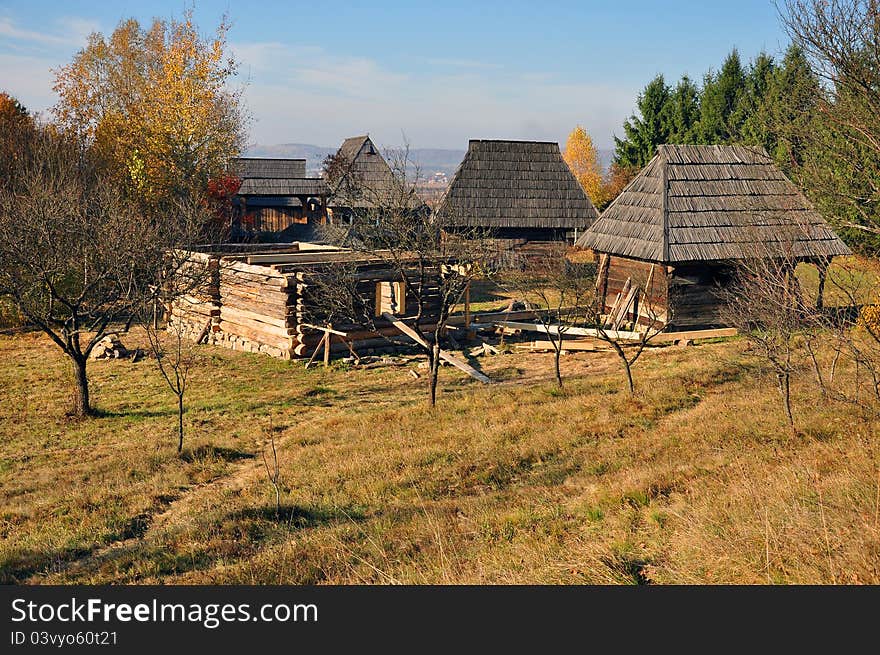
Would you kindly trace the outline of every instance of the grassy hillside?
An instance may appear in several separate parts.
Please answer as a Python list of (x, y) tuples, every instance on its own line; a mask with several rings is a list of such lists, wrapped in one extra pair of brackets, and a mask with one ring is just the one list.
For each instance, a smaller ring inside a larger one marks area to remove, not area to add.
[[(793, 390), (799, 436), (788, 432), (773, 386), (741, 339), (697, 346), (650, 349), (636, 367), (638, 396), (629, 398), (612, 353), (579, 353), (563, 359), (568, 384), (562, 393), (552, 386), (549, 354), (507, 354), (481, 360), (484, 370), (502, 383), (486, 388), (448, 367), (441, 374), (442, 395), (435, 411), (424, 403), (424, 380), (410, 376), (417, 363), (364, 370), (312, 369), (262, 356), (204, 347), (205, 361), (194, 377), (183, 457), (175, 453), (173, 397), (163, 387), (152, 361), (93, 362), (91, 372), (100, 418), (75, 423), (63, 415), (69, 398), (67, 363), (42, 335), (0, 336), (0, 583), (161, 583), (771, 583), (880, 582), (878, 426), (843, 406), (821, 401), (805, 370)], [(282, 510), (277, 517), (261, 454), (270, 433), (277, 444), (282, 483)]]

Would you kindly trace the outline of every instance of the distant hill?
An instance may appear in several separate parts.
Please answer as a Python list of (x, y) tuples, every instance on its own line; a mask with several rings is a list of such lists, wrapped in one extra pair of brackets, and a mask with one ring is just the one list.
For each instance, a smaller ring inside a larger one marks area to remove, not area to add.
[[(320, 173), (323, 161), (327, 156), (336, 152), (337, 147), (324, 147), (307, 144), (279, 144), (275, 145), (253, 144), (246, 149), (245, 156), (258, 157), (305, 158), (307, 171), (311, 175)], [(420, 168), (420, 175), (429, 176), (437, 172), (441, 172), (451, 177), (463, 158), (465, 153), (461, 150), (426, 148), (422, 149), (411, 149), (409, 153), (409, 160)]]
[[(307, 144), (290, 143), (273, 145), (253, 144), (246, 149), (245, 156), (256, 157), (305, 158), (308, 175), (319, 175), (324, 160), (327, 156), (336, 152), (337, 147), (324, 147)], [(442, 172), (450, 179), (465, 155), (464, 150), (428, 148), (410, 149), (409, 157), (412, 162), (419, 167), (421, 176), (428, 177), (437, 172)], [(613, 149), (599, 149), (600, 164), (607, 169), (613, 156)]]

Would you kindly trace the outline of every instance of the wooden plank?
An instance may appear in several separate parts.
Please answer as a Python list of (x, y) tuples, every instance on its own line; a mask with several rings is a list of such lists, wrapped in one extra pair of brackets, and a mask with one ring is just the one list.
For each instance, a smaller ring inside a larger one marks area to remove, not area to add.
[[(584, 351), (589, 352), (601, 350), (605, 352), (609, 348), (599, 348), (595, 341), (577, 340), (563, 340), (561, 350), (574, 351)], [(525, 344), (515, 344), (515, 348), (525, 348), (535, 350), (545, 350), (554, 351), (555, 349), (552, 341), (536, 340)]]
[[(503, 328), (526, 331), (540, 332), (550, 334), (559, 335), (561, 326), (557, 325), (550, 325), (549, 329), (543, 325), (539, 324), (505, 321), (499, 321), (494, 324)], [(642, 336), (641, 332), (606, 330), (603, 329), (601, 332), (613, 339), (626, 340), (641, 340)], [(564, 327), (560, 333), (564, 335), (597, 337), (601, 331), (593, 328)]]
[(639, 287), (636, 285), (631, 285), (629, 291), (615, 316), (611, 326), (613, 330), (618, 330), (629, 312), (629, 310), (635, 299), (636, 295), (639, 291)]
[[(472, 377), (485, 384), (491, 383), (491, 379), (482, 373), (478, 371), (465, 362), (445, 351), (441, 349), (439, 354), (441, 358), (456, 367), (465, 372)], [(401, 332), (417, 343), (426, 348), (430, 348), (429, 344), (420, 337), (420, 335), (394, 316), (386, 312), (381, 316), (390, 322)]]
[(695, 330), (675, 332), (664, 332), (651, 339), (653, 343), (660, 343), (671, 342), (684, 339), (691, 340), (737, 336), (738, 332), (737, 328), (719, 328), (715, 329)]
[(297, 327), (301, 327), (330, 333), (345, 338), (349, 337), (349, 333), (326, 327), (314, 325), (307, 323), (299, 323)]

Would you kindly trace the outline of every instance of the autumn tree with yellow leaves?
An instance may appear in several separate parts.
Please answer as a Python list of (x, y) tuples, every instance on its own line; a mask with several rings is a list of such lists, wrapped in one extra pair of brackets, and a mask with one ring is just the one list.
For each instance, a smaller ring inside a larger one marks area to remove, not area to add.
[(563, 156), (569, 167), (593, 203), (597, 205), (601, 195), (602, 187), (602, 172), (598, 157), (598, 150), (594, 145), (590, 136), (582, 126), (577, 126), (568, 136)]
[(598, 150), (594, 145), (590, 136), (582, 126), (577, 126), (568, 137), (563, 155), (564, 159), (595, 207), (601, 211), (619, 194), (622, 189), (634, 176), (635, 172), (615, 164), (604, 175), (598, 156)]
[(237, 66), (227, 53), (226, 40), (229, 24), (224, 17), (212, 38), (201, 37), (190, 10), (181, 21), (155, 19), (148, 30), (132, 19), (121, 22), (109, 37), (93, 32), (86, 47), (77, 53), (72, 62), (56, 71), (55, 90), (61, 98), (52, 111), (61, 127), (79, 136), (105, 163), (109, 172), (147, 208), (167, 210), (180, 202), (204, 194), (209, 180), (223, 173), (229, 158), (238, 154), (243, 142), (245, 121), (239, 92), (229, 88)]

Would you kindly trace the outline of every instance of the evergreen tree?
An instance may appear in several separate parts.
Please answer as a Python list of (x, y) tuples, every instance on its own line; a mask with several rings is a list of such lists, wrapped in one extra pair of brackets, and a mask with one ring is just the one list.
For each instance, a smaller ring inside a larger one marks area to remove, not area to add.
[(670, 93), (663, 111), (664, 130), (668, 135), (667, 143), (678, 143), (682, 144), (693, 143), (695, 138), (694, 129), (699, 118), (700, 100), (700, 88), (685, 74)]
[(646, 165), (656, 153), (657, 146), (668, 142), (669, 135), (667, 118), (664, 116), (670, 95), (670, 90), (661, 74), (650, 82), (639, 96), (637, 106), (639, 115), (633, 115), (624, 124), (625, 139), (621, 139), (615, 136), (615, 148), (614, 163), (623, 168), (640, 168)]
[(741, 124), (744, 117), (738, 110), (741, 102), (746, 93), (746, 72), (743, 67), (737, 50), (734, 49), (727, 57), (719, 73), (715, 74), (711, 72), (705, 76), (700, 107), (700, 118), (697, 130), (698, 142), (704, 144), (722, 144), (736, 141), (741, 131)]

